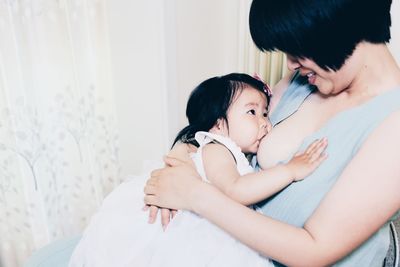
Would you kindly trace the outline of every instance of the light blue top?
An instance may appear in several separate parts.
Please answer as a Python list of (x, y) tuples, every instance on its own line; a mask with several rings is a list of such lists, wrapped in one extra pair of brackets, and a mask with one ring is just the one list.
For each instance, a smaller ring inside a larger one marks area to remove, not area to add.
[[(338, 178), (347, 164), (357, 152), (370, 133), (392, 112), (400, 109), (400, 88), (396, 88), (378, 96), (359, 106), (341, 112), (328, 121), (322, 128), (304, 140), (298, 150), (303, 150), (316, 139), (327, 137), (329, 142), (327, 152), (329, 156), (316, 171), (302, 181), (293, 183), (276, 195), (262, 202), (257, 205), (265, 215), (296, 226), (302, 227)], [(389, 246), (389, 229), (386, 223), (382, 228), (361, 246), (334, 266), (382, 266), (385, 257)], [(277, 124), (297, 111), (297, 110), (314, 89), (303, 77), (296, 75), (282, 97), (277, 107), (270, 117), (272, 125)]]

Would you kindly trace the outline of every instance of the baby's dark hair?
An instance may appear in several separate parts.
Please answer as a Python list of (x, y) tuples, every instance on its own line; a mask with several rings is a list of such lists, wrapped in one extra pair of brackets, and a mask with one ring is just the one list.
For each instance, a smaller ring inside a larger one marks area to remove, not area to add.
[(253, 0), (250, 12), (249, 20), (251, 36), (257, 47), (263, 51), (280, 50), (295, 57), (311, 59), (324, 69), (338, 70), (352, 54), (355, 48), (359, 43), (364, 41), (372, 43), (387, 43), (390, 39), (390, 28), (391, 24), (390, 9), (392, 0), (264, 0)]
[(237, 92), (241, 91), (246, 87), (251, 87), (265, 94), (267, 99), (267, 103), (269, 105), (270, 97), (264, 83), (258, 79), (246, 74), (238, 73), (232, 73), (223, 76), (219, 76), (208, 79), (199, 84), (192, 92), (188, 100), (186, 110), (186, 114), (189, 124), (179, 132), (174, 141), (172, 147), (177, 142), (189, 143), (198, 146), (197, 142), (194, 139), (195, 133), (199, 131), (209, 131), (216, 123), (218, 119), (227, 119), (227, 112)]

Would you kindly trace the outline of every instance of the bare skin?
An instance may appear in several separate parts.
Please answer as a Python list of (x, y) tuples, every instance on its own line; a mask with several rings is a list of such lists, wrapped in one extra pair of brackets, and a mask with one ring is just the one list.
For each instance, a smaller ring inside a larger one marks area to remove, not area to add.
[[(237, 163), (230, 150), (222, 144), (216, 143), (209, 143), (202, 148), (203, 164), (206, 176), (209, 181), (221, 191), (231, 198), (242, 204), (247, 205), (254, 204), (267, 198), (278, 192), (293, 182), (300, 181), (309, 175), (326, 159), (327, 155), (323, 153), (327, 145), (327, 139), (316, 140), (303, 151), (296, 154), (286, 163), (277, 165), (262, 171), (241, 175), (237, 168)], [(267, 100), (264, 94), (250, 87), (246, 87), (236, 95), (227, 112), (227, 120), (219, 119), (209, 131), (212, 134), (232, 140), (242, 153), (249, 155), (253, 155), (257, 152), (260, 142), (268, 133), (272, 128), (267, 116)], [(173, 149), (170, 154), (178, 155), (188, 149), (185, 145), (180, 145)], [(150, 211), (150, 215), (157, 211), (157, 208), (153, 206)], [(171, 218), (175, 215), (176, 211), (171, 211)], [(163, 211), (167, 217), (169, 219), (167, 211)]]
[[(154, 171), (145, 189), (146, 195), (145, 200), (147, 204), (170, 208), (192, 210), (211, 221), (257, 251), (288, 266), (328, 266), (344, 257), (366, 240), (400, 209), (400, 199), (397, 192), (400, 187), (400, 166), (397, 161), (400, 157), (400, 111), (396, 111), (386, 118), (372, 133), (338, 179), (336, 183), (301, 229), (272, 219), (257, 213), (230, 199), (210, 185), (201, 182), (191, 165), (175, 158), (167, 158), (166, 163), (172, 167)], [(361, 42), (343, 67), (337, 72), (322, 71), (313, 61), (289, 58), (289, 69), (299, 69), (303, 75), (312, 71), (317, 74), (316, 83), (318, 91), (310, 96), (296, 113), (273, 129), (270, 134), (260, 146), (258, 156), (261, 167), (266, 168), (288, 157), (305, 137), (317, 130), (330, 119), (340, 112), (364, 103), (373, 97), (400, 86), (400, 70), (386, 46)], [(279, 91), (287, 88), (289, 78), (285, 78), (275, 89)], [(297, 132), (299, 124), (303, 129)]]

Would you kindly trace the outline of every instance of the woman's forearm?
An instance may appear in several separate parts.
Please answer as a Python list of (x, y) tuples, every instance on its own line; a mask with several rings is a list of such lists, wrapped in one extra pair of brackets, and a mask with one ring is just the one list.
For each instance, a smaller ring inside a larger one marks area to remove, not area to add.
[[(239, 240), (267, 257), (272, 258), (288, 266), (321, 266), (329, 264), (329, 259), (323, 255), (323, 251), (319, 250), (316, 241), (310, 233), (304, 229), (285, 224), (267, 217), (234, 201), (210, 185), (203, 183), (192, 195), (192, 209), (197, 213), (206, 218), (226, 231)], [(206, 194), (207, 198), (203, 198)]]

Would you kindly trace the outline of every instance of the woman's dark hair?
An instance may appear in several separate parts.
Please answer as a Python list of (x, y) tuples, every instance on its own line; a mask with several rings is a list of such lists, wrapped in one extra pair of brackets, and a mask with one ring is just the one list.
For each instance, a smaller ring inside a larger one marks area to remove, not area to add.
[(269, 0), (253, 0), (249, 17), (250, 30), (253, 41), (260, 50), (267, 51), (280, 50), (295, 57), (311, 59), (324, 69), (338, 70), (353, 52), (357, 44), (363, 41), (374, 43), (387, 43), (390, 39), (390, 29), (391, 23), (390, 12), (391, 0)]
[(186, 115), (190, 124), (184, 128), (179, 132), (174, 141), (172, 147), (177, 142), (190, 143), (198, 147), (197, 143), (194, 139), (195, 133), (199, 131), (209, 131), (216, 123), (218, 119), (227, 119), (227, 112), (229, 107), (237, 93), (244, 89), (246, 87), (251, 87), (265, 94), (267, 98), (267, 104), (269, 104), (270, 98), (263, 82), (246, 74), (236, 73), (232, 73), (227, 75), (215, 77), (206, 80), (199, 84), (192, 92), (187, 103), (186, 111)]

